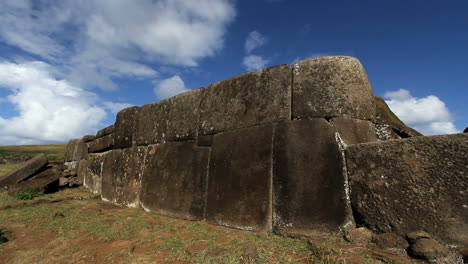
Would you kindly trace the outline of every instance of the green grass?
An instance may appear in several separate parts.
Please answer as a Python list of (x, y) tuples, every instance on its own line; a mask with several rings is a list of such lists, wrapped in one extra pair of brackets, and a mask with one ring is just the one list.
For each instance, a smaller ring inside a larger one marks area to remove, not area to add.
[(66, 144), (56, 144), (52, 145), (24, 145), (4, 146), (0, 146), (0, 156), (25, 156), (32, 157), (38, 154), (43, 153), (46, 155), (49, 161), (63, 161), (66, 148)]
[(21, 163), (16, 163), (18, 164), (0, 164), (0, 177), (13, 170), (21, 165)]
[(15, 198), (19, 200), (31, 200), (35, 198), (36, 197), (43, 195), (43, 191), (42, 193), (38, 188), (31, 187), (29, 188), (21, 189), (15, 193)]

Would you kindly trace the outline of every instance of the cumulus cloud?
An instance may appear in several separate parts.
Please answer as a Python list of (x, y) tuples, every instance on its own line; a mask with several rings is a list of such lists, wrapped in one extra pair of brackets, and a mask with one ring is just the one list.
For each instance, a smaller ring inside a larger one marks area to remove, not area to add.
[(397, 91), (390, 91), (385, 93), (386, 102), (394, 113), (404, 122), (409, 126), (414, 128), (422, 133), (426, 135), (459, 133), (454, 124), (452, 115), (446, 106), (445, 103), (436, 96), (432, 95), (420, 98), (412, 96), (408, 90), (401, 89)]
[(172, 77), (161, 81), (154, 87), (154, 91), (157, 97), (162, 100), (190, 90), (185, 87), (185, 84), (183, 80), (177, 75), (176, 75)]
[(98, 1), (88, 0), (81, 1), (69, 0), (56, 1), (50, 0), (41, 1), (27, 0), (4, 0), (0, 12), (0, 37), (2, 41), (48, 60), (65, 66), (64, 75), (76, 85), (89, 85), (111, 90), (116, 87), (112, 79), (116, 77), (154, 77), (158, 72), (146, 63), (153, 62), (175, 65), (196, 66), (200, 59), (213, 56), (223, 47), (223, 38), (228, 24), (234, 19), (235, 13), (234, 6), (230, 0), (199, 0), (195, 1), (177, 0), (139, 0), (138, 2), (123, 0), (102, 0)]
[(252, 70), (261, 69), (259, 68), (264, 68), (269, 61), (260, 56), (254, 55), (249, 55), (243, 58), (243, 65), (245, 66), (247, 70), (251, 71)]
[(64, 142), (72, 137), (80, 137), (85, 134), (94, 133), (101, 126), (106, 114), (104, 110), (96, 105), (97, 97), (94, 93), (88, 92), (71, 84), (65, 80), (56, 79), (51, 73), (51, 66), (42, 62), (29, 62), (21, 64), (6, 62), (0, 62), (0, 86), (9, 90), (11, 94), (7, 96), (8, 102), (14, 105), (18, 113), (17, 115), (7, 119), (0, 117), (0, 144), (32, 144)]
[(245, 49), (247, 53), (250, 53), (255, 49), (264, 45), (266, 42), (267, 41), (265, 37), (257, 31), (253, 31), (251, 32), (250, 32), (246, 40), (245, 45)]

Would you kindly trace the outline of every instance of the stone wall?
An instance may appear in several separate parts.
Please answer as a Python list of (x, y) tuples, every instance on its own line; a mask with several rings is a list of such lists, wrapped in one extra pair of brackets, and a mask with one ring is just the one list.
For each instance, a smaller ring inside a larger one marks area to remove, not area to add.
[[(127, 108), (119, 112), (115, 124), (98, 132), (95, 136), (87, 136), (69, 143), (70, 160), (77, 163), (78, 174), (84, 185), (104, 199), (122, 205), (143, 208), (148, 211), (167, 216), (192, 220), (204, 219), (213, 224), (254, 231), (272, 231), (286, 235), (311, 235), (334, 234), (353, 223), (354, 191), (350, 188), (347, 165), (347, 149), (368, 142), (377, 142), (382, 139), (376, 131), (376, 104), (366, 72), (358, 60), (352, 57), (339, 56), (313, 58), (297, 62), (293, 67), (281, 65), (250, 72), (212, 84), (205, 88), (196, 89), (159, 102)], [(380, 111), (377, 115), (379, 124), (384, 126), (392, 111)], [(87, 146), (87, 154), (79, 154), (77, 143)], [(357, 171), (352, 169), (350, 176)]]

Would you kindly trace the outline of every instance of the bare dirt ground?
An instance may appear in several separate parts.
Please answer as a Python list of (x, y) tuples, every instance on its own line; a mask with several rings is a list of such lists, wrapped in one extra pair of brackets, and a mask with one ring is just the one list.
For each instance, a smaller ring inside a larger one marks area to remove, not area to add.
[(64, 190), (54, 194), (41, 196), (27, 202), (15, 200), (4, 192), (0, 192), (0, 225), (12, 232), (13, 238), (8, 242), (0, 245), (0, 263), (76, 264), (99, 263), (344, 263), (366, 263), (370, 264), (381, 263), (393, 264), (398, 263), (420, 263), (398, 254), (381, 250), (371, 244), (366, 247), (360, 247), (346, 242), (340, 238), (331, 238), (318, 245), (312, 245), (305, 239), (296, 239), (278, 236), (273, 234), (259, 234), (211, 225), (203, 221), (194, 222), (169, 218), (147, 213), (140, 209), (122, 208), (96, 199), (83, 188)]

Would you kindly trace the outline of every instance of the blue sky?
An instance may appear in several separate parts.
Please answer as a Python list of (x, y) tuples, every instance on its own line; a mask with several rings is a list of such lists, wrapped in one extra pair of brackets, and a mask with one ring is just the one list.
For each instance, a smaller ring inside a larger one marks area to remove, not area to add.
[(357, 57), (364, 65), (376, 95), (384, 97), (394, 112), (409, 125), (428, 135), (461, 132), (468, 124), (466, 101), (468, 95), (468, 1), (434, 1), (426, 0), (396, 1), (347, 1), (237, 0), (140, 0), (136, 1), (116, 0), (84, 1), (68, 0), (0, 0), (0, 144), (26, 144), (59, 143), (87, 134), (94, 134), (96, 130), (113, 123), (118, 110), (131, 105), (141, 105), (160, 100), (184, 91), (200, 87), (255, 69), (280, 64), (292, 64), (298, 60), (325, 55), (348, 55)]

